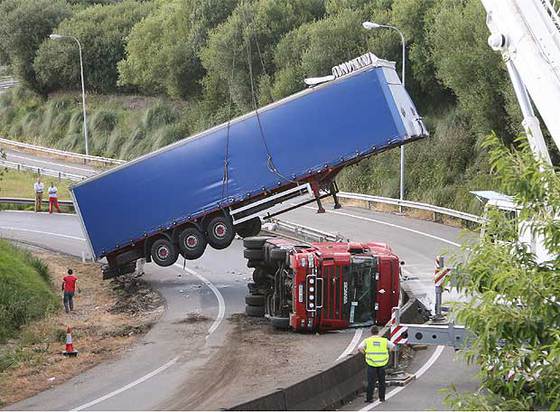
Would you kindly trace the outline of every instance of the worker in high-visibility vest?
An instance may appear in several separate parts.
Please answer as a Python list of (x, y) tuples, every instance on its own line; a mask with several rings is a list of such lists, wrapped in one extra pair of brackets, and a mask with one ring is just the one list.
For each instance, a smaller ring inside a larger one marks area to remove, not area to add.
[(385, 403), (385, 393), (386, 389), (385, 380), (385, 367), (389, 361), (389, 351), (394, 350), (395, 345), (383, 336), (379, 336), (379, 329), (376, 325), (371, 328), (371, 336), (363, 340), (358, 347), (359, 351), (365, 355), (365, 359), (367, 366), (367, 379), (368, 383), (365, 403), (369, 403), (373, 402), (373, 393), (376, 380), (379, 385), (379, 400)]

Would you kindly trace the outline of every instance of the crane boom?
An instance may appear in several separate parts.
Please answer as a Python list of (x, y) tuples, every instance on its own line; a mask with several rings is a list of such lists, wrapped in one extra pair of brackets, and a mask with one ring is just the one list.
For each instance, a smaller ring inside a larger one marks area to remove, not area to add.
[(538, 110), (557, 147), (560, 149), (560, 121), (558, 117), (558, 108), (560, 104), (560, 1), (552, 0), (481, 0), (487, 12), (486, 22), (491, 32), (488, 42), (493, 49), (501, 52), (507, 67), (518, 100), (524, 116), (523, 125), (527, 133), (530, 145), (535, 155), (550, 163), (550, 157), (537, 119), (532, 108), (529, 96)]

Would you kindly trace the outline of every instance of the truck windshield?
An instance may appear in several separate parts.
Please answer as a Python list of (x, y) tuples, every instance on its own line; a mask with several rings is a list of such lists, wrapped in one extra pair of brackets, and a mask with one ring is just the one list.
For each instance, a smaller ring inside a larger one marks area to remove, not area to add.
[(350, 323), (356, 325), (369, 323), (373, 320), (374, 310), (374, 292), (376, 288), (375, 275), (377, 272), (377, 258), (370, 256), (352, 256), (350, 272), (350, 301), (351, 305), (350, 312)]

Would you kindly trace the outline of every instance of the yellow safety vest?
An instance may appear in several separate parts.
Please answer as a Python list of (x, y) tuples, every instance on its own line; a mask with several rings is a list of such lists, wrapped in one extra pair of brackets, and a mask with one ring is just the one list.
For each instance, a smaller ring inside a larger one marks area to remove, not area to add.
[(389, 358), (389, 353), (387, 339), (383, 337), (373, 336), (365, 340), (365, 359), (367, 364), (374, 367), (382, 367), (388, 364)]

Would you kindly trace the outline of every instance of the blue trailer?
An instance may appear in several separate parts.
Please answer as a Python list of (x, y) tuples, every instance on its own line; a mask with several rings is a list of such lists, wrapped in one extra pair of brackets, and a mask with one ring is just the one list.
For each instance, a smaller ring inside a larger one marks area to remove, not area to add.
[(106, 257), (109, 264), (104, 272), (105, 278), (132, 271), (135, 261), (141, 257), (165, 267), (174, 264), (180, 254), (189, 259), (200, 258), (208, 244), (217, 249), (228, 247), (236, 233), (244, 237), (258, 233), (262, 217), (275, 205), (309, 194), (299, 205), (317, 201), (321, 213), (321, 197), (333, 196), (337, 208), (335, 177), (342, 168), (377, 153), (428, 136), (423, 123), (395, 71), (394, 63), (379, 59), (369, 53), (333, 68), (333, 74), (324, 82), (240, 117), (136, 159), (126, 164), (86, 180), (72, 187), (74, 202), (95, 259)]

